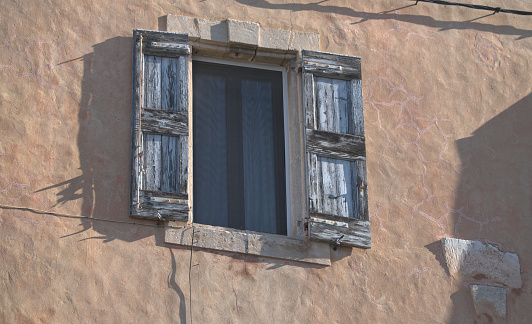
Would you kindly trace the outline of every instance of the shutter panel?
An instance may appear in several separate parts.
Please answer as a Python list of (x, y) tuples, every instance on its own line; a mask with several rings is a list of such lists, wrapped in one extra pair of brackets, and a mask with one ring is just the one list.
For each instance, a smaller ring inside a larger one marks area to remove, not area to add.
[(363, 117), (360, 58), (312, 51), (303, 51), (303, 84), (306, 125), (306, 147), (309, 208), (308, 231), (310, 240), (323, 241), (331, 244), (367, 248), (371, 248), (370, 225), (368, 215), (364, 125)]
[(130, 213), (132, 217), (171, 220), (188, 220), (189, 214), (188, 176), (189, 136), (189, 48), (187, 35), (143, 30), (134, 30), (133, 104), (132, 115), (133, 124), (132, 137), (132, 164)]

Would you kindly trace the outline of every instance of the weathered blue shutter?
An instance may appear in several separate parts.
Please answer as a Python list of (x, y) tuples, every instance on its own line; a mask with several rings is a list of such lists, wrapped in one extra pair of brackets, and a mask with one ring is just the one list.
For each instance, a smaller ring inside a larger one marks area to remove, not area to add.
[(132, 145), (131, 206), (130, 211), (131, 216), (152, 219), (179, 220), (187, 220), (189, 212), (188, 181), (188, 168), (189, 104), (188, 100), (189, 76), (189, 54), (188, 35), (142, 30), (134, 30), (133, 104), (132, 115), (133, 124)]
[(348, 56), (309, 51), (302, 51), (304, 99), (306, 125), (306, 144), (309, 205), (308, 234), (311, 240), (324, 241), (332, 244), (367, 248), (371, 246), (368, 212), (364, 125), (363, 115), (360, 58)]

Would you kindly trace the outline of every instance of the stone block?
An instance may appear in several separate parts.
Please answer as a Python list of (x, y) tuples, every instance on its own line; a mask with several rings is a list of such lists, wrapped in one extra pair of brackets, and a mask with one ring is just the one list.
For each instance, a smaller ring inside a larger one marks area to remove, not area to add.
[(227, 31), (228, 41), (231, 43), (243, 44), (248, 45), (255, 47), (259, 45), (259, 35), (260, 27), (258, 23), (238, 21), (237, 20), (227, 19), (226, 21), (227, 27)]
[(260, 28), (260, 37), (259, 46), (262, 48), (272, 49), (285, 51), (289, 48), (290, 42), (290, 31), (284, 30), (280, 30), (264, 28)]
[(319, 34), (310, 33), (297, 31), (293, 31), (291, 34), (291, 38), (289, 46), (289, 50), (295, 50), (299, 51), (304, 50), (314, 50), (319, 51)]
[(501, 324), (506, 323), (506, 288), (481, 285), (470, 285), (470, 291), (473, 299), (476, 315), (476, 323), (494, 323)]
[(445, 238), (441, 240), (444, 257), (448, 268), (451, 275), (470, 279), (471, 280), (481, 280), (496, 283), (509, 288), (520, 288), (522, 284), (519, 259), (516, 253), (506, 252), (502, 252), (496, 246), (476, 241), (465, 240), (450, 238)]
[(214, 21), (202, 19), (198, 19), (198, 24), (199, 34), (202, 42), (209, 42), (209, 41), (221, 43), (228, 43), (227, 26), (226, 21)]
[(178, 33), (184, 33), (188, 34), (190, 40), (196, 40), (200, 38), (200, 32), (198, 26), (198, 19), (190, 17), (182, 16), (170, 15), (166, 15), (166, 31)]

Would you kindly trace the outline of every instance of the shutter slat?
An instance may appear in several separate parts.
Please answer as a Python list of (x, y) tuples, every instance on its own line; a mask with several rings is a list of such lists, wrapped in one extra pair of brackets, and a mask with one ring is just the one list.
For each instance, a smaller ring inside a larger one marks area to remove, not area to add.
[(315, 153), (322, 156), (327, 156), (350, 160), (364, 158), (366, 154), (365, 149), (365, 138), (358, 136), (313, 130), (306, 129), (307, 143), (307, 151)]
[(143, 83), (144, 81), (143, 107), (148, 107), (157, 109), (161, 109), (161, 58), (152, 56), (144, 56), (144, 74)]
[(367, 184), (366, 165), (365, 161), (356, 161), (357, 171), (357, 188), (358, 192), (357, 194), (358, 198), (357, 203), (358, 214), (360, 219), (365, 220), (369, 219), (368, 203), (367, 194)]
[(338, 245), (365, 248), (371, 248), (371, 237), (369, 220), (355, 220), (348, 218), (341, 218), (323, 214), (311, 214), (309, 221), (309, 232), (313, 235), (309, 238), (313, 240), (326, 242), (334, 244), (338, 243)]
[(334, 244), (367, 248), (371, 247), (370, 226), (368, 219), (367, 189), (364, 128), (360, 64), (360, 58), (317, 52), (303, 51), (304, 106), (306, 119), (306, 148), (308, 163), (308, 174), (309, 212), (308, 231), (310, 239)]
[(361, 80), (356, 79), (351, 81), (351, 103), (354, 109), (350, 110), (354, 113), (353, 120), (354, 130), (349, 133), (360, 136), (364, 136), (364, 123), (363, 108), (362, 87)]
[(179, 92), (180, 88), (179, 75), (179, 58), (174, 58), (162, 57), (161, 60), (161, 109), (171, 111), (179, 111), (179, 102), (180, 96)]
[(178, 175), (178, 191), (183, 194), (187, 194), (188, 192), (188, 144), (189, 136), (180, 136), (178, 143), (178, 150), (179, 148), (178, 155), (179, 164)]
[(188, 116), (186, 113), (180, 112), (175, 113), (159, 109), (155, 109), (143, 108), (142, 113), (142, 129), (145, 133), (174, 135), (176, 136), (181, 135), (188, 136)]
[(145, 134), (143, 138), (144, 150), (143, 149), (144, 167), (144, 173), (143, 190), (161, 190), (160, 185), (161, 187), (161, 135), (155, 135)]
[(162, 141), (161, 142), (161, 186), (160, 190), (168, 192), (179, 192), (179, 159), (178, 155), (179, 149), (179, 138), (170, 136), (161, 136)]
[(315, 110), (314, 81), (314, 76), (306, 72), (303, 76), (303, 85), (305, 90), (304, 93), (303, 98), (305, 110), (306, 126), (308, 128), (315, 128)]

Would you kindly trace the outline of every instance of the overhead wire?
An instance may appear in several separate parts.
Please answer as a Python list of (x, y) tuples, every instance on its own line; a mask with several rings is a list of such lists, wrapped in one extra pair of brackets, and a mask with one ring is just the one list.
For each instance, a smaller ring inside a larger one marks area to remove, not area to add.
[(0, 209), (10, 209), (28, 211), (39, 214), (45, 214), (55, 216), (68, 218), (87, 219), (95, 221), (103, 221), (108, 222), (128, 224), (135, 225), (153, 227), (158, 227), (182, 229), (185, 226), (176, 226), (162, 225), (158, 223), (157, 224), (143, 223), (110, 219), (79, 215), (75, 215), (62, 213), (34, 208), (8, 205), (0, 204)]
[(436, 4), (454, 6), (458, 6), (481, 10), (493, 11), (493, 14), (498, 13), (507, 13), (519, 15), (532, 15), (532, 11), (525, 11), (508, 9), (504, 9), (499, 7), (495, 7), (482, 5), (478, 5), (470, 4), (440, 0), (410, 0), (416, 2), (416, 4), (419, 2), (433, 3)]

